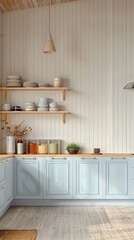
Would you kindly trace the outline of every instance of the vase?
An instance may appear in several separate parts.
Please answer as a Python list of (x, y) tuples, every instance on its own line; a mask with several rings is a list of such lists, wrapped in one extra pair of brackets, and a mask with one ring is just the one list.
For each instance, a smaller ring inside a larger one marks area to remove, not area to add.
[(6, 139), (6, 153), (9, 154), (14, 154), (15, 152), (15, 137), (13, 136), (7, 136)]
[(23, 141), (18, 141), (17, 144), (17, 154), (23, 154), (24, 152), (24, 145)]

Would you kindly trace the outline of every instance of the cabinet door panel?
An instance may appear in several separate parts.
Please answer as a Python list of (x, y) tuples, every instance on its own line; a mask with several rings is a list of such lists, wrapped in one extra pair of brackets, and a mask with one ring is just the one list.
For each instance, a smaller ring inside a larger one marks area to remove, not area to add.
[(98, 163), (78, 163), (77, 166), (77, 176), (78, 182), (77, 189), (77, 193), (81, 195), (82, 194), (86, 195), (87, 194), (99, 194), (99, 167)]
[(55, 161), (56, 162), (47, 162), (47, 195), (68, 195), (70, 190), (69, 181), (69, 164), (68, 162), (64, 162), (60, 161), (59, 162)]
[(99, 161), (95, 160), (89, 160), (91, 159), (84, 161), (83, 160), (79, 161), (76, 162), (76, 196), (78, 196), (82, 198), (88, 198), (98, 196), (100, 195), (100, 168)]
[(110, 161), (112, 162), (107, 162), (107, 194), (110, 195), (127, 195), (128, 193), (128, 164), (127, 162), (119, 161), (121, 162)]
[(40, 183), (39, 170), (39, 164), (38, 162), (28, 161), (30, 162), (21, 161), (19, 162), (18, 160), (16, 167), (16, 195), (19, 196), (34, 196), (39, 195), (40, 190), (40, 186), (39, 181)]
[(0, 183), (6, 180), (6, 166), (5, 162), (0, 161)]
[(2, 208), (6, 203), (6, 187), (7, 186), (3, 185), (1, 186), (0, 187), (0, 208)]
[(13, 197), (13, 159), (9, 159), (6, 163), (6, 171), (7, 185), (7, 202), (12, 201)]

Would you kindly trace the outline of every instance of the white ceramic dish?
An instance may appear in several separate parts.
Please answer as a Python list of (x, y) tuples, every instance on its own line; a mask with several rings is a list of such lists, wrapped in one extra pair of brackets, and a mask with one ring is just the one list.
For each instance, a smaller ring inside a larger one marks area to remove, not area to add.
[(23, 85), (23, 87), (38, 87), (38, 83), (34, 82), (24, 82)]
[(56, 108), (49, 108), (49, 111), (58, 111), (60, 109)]
[(20, 79), (23, 78), (19, 75), (9, 75), (8, 74), (7, 79)]
[(6, 86), (9, 87), (22, 87), (22, 84), (20, 83), (7, 83)]
[(20, 79), (11, 79), (6, 81), (8, 83), (22, 83), (22, 80)]
[(55, 102), (51, 102), (53, 103), (49, 103), (49, 106), (52, 108), (57, 108), (57, 103)]
[(38, 111), (48, 111), (48, 108), (39, 108), (41, 107), (37, 108)]
[(50, 87), (52, 86), (48, 83), (42, 82), (43, 83), (39, 83), (38, 86), (41, 87)]

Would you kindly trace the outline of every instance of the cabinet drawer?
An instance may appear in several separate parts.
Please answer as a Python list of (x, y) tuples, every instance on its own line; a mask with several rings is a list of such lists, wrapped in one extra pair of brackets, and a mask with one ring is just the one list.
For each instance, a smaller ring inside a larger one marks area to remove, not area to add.
[(4, 181), (6, 178), (6, 164), (4, 162), (0, 161), (0, 183)]
[(7, 186), (3, 185), (1, 186), (0, 187), (0, 208), (3, 207), (6, 202), (6, 187)]

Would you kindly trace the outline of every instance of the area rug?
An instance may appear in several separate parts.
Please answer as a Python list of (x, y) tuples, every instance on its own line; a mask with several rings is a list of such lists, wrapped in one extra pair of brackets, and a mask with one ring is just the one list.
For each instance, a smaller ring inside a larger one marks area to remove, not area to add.
[(0, 230), (0, 240), (35, 240), (36, 235), (37, 231), (35, 230)]

